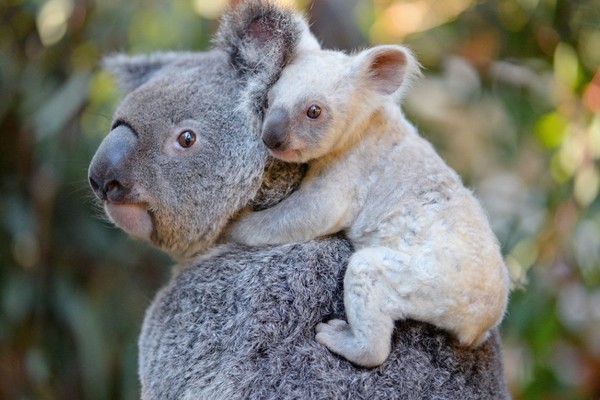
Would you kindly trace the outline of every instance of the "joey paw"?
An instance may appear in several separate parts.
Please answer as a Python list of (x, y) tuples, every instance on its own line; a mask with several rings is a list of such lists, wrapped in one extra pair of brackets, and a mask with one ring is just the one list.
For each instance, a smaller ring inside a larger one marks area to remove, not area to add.
[(349, 330), (350, 328), (349, 324), (346, 321), (338, 319), (333, 319), (325, 323), (319, 323), (316, 328), (317, 333), (321, 332), (322, 331), (338, 331)]
[(350, 325), (345, 321), (337, 319), (333, 319), (325, 323), (319, 323), (316, 328), (316, 333), (315, 340), (326, 347), (332, 352), (337, 354), (345, 358), (349, 361), (360, 366), (370, 368), (376, 367), (382, 364), (388, 358), (390, 351), (390, 347), (383, 342), (379, 343), (372, 343), (364, 338), (362, 340), (354, 335)]
[(325, 323), (319, 323), (316, 328), (317, 333), (315, 337), (316, 341), (325, 346), (333, 352), (340, 354), (338, 348), (341, 343), (345, 343), (352, 339), (352, 332), (349, 324), (345, 321), (337, 319), (333, 319)]

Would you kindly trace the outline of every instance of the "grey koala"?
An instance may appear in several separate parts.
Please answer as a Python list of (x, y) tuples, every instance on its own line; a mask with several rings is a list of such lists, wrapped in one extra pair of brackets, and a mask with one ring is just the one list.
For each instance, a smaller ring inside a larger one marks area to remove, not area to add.
[(303, 166), (273, 161), (260, 142), (261, 112), (268, 88), (274, 83), (308, 29), (296, 13), (267, 1), (253, 0), (230, 10), (222, 20), (214, 49), (203, 53), (167, 53), (130, 57), (119, 55), (108, 58), (105, 64), (128, 93), (116, 111), (112, 129), (99, 148), (89, 168), (90, 184), (113, 222), (132, 235), (150, 242), (179, 260), (169, 283), (157, 294), (146, 314), (139, 342), (139, 370), (143, 399), (160, 399), (493, 399), (509, 397), (503, 373), (501, 346), (497, 331), (478, 349), (459, 348), (448, 334), (430, 325), (409, 320), (395, 324), (391, 353), (385, 364), (373, 369), (360, 368), (333, 354), (313, 339), (316, 325), (333, 317), (344, 318), (341, 280), (352, 249), (345, 237), (334, 235), (302, 243), (260, 248), (217, 243), (228, 222), (247, 206), (257, 210), (269, 207), (286, 197), (302, 180)]

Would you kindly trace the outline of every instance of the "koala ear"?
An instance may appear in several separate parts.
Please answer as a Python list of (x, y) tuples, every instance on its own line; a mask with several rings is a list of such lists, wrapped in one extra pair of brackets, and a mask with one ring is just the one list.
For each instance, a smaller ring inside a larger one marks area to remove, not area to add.
[(420, 74), (420, 69), (419, 65), (411, 51), (407, 47), (396, 45), (383, 45), (368, 49), (358, 54), (355, 61), (357, 70), (359, 71), (361, 81), (371, 89), (385, 95), (389, 95), (394, 94), (394, 97), (401, 98), (411, 84)]
[(130, 56), (119, 53), (106, 56), (101, 60), (101, 66), (106, 69), (116, 78), (119, 85), (122, 90), (129, 92), (133, 90), (149, 80), (166, 65), (172, 62), (182, 55), (174, 52), (166, 52), (164, 53), (157, 53), (145, 55)]
[(295, 11), (271, 0), (248, 0), (233, 5), (226, 11), (221, 20), (219, 29), (213, 41), (216, 46), (226, 51), (230, 56), (233, 65), (244, 78), (257, 73), (265, 68), (276, 74), (287, 64), (295, 52), (301, 49), (320, 48), (318, 42), (310, 32), (306, 21)]
[(215, 45), (228, 53), (233, 67), (237, 70), (239, 75), (246, 83), (246, 88), (242, 102), (245, 108), (255, 115), (261, 116), (268, 91), (278, 78), (282, 70), (298, 52), (314, 49), (320, 49), (320, 45), (311, 33), (305, 20), (300, 14), (272, 0), (247, 0), (231, 6), (222, 17), (219, 29), (213, 41)]

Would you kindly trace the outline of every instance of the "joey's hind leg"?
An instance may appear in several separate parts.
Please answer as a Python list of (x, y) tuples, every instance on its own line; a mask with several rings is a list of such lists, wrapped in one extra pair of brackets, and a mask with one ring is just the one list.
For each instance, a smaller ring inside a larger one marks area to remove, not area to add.
[(374, 367), (382, 364), (389, 356), (391, 345), (391, 338), (394, 327), (394, 318), (398, 318), (396, 307), (393, 306), (394, 300), (394, 288), (398, 279), (402, 279), (400, 275), (405, 268), (406, 256), (386, 248), (381, 247), (360, 250), (351, 257), (344, 279), (344, 301), (348, 323), (341, 320), (331, 320), (326, 323), (319, 324), (316, 329), (317, 333), (316, 340), (327, 347), (331, 351), (344, 357), (353, 363), (366, 367)]

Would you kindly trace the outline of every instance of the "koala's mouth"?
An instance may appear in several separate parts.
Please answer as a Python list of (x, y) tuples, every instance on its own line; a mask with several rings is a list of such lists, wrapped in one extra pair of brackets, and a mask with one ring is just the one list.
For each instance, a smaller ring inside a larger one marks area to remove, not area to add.
[(142, 239), (147, 241), (151, 241), (151, 236), (153, 229), (153, 222), (146, 205), (142, 203), (118, 203), (107, 201), (104, 205), (106, 213), (114, 224), (130, 235), (136, 238)]

